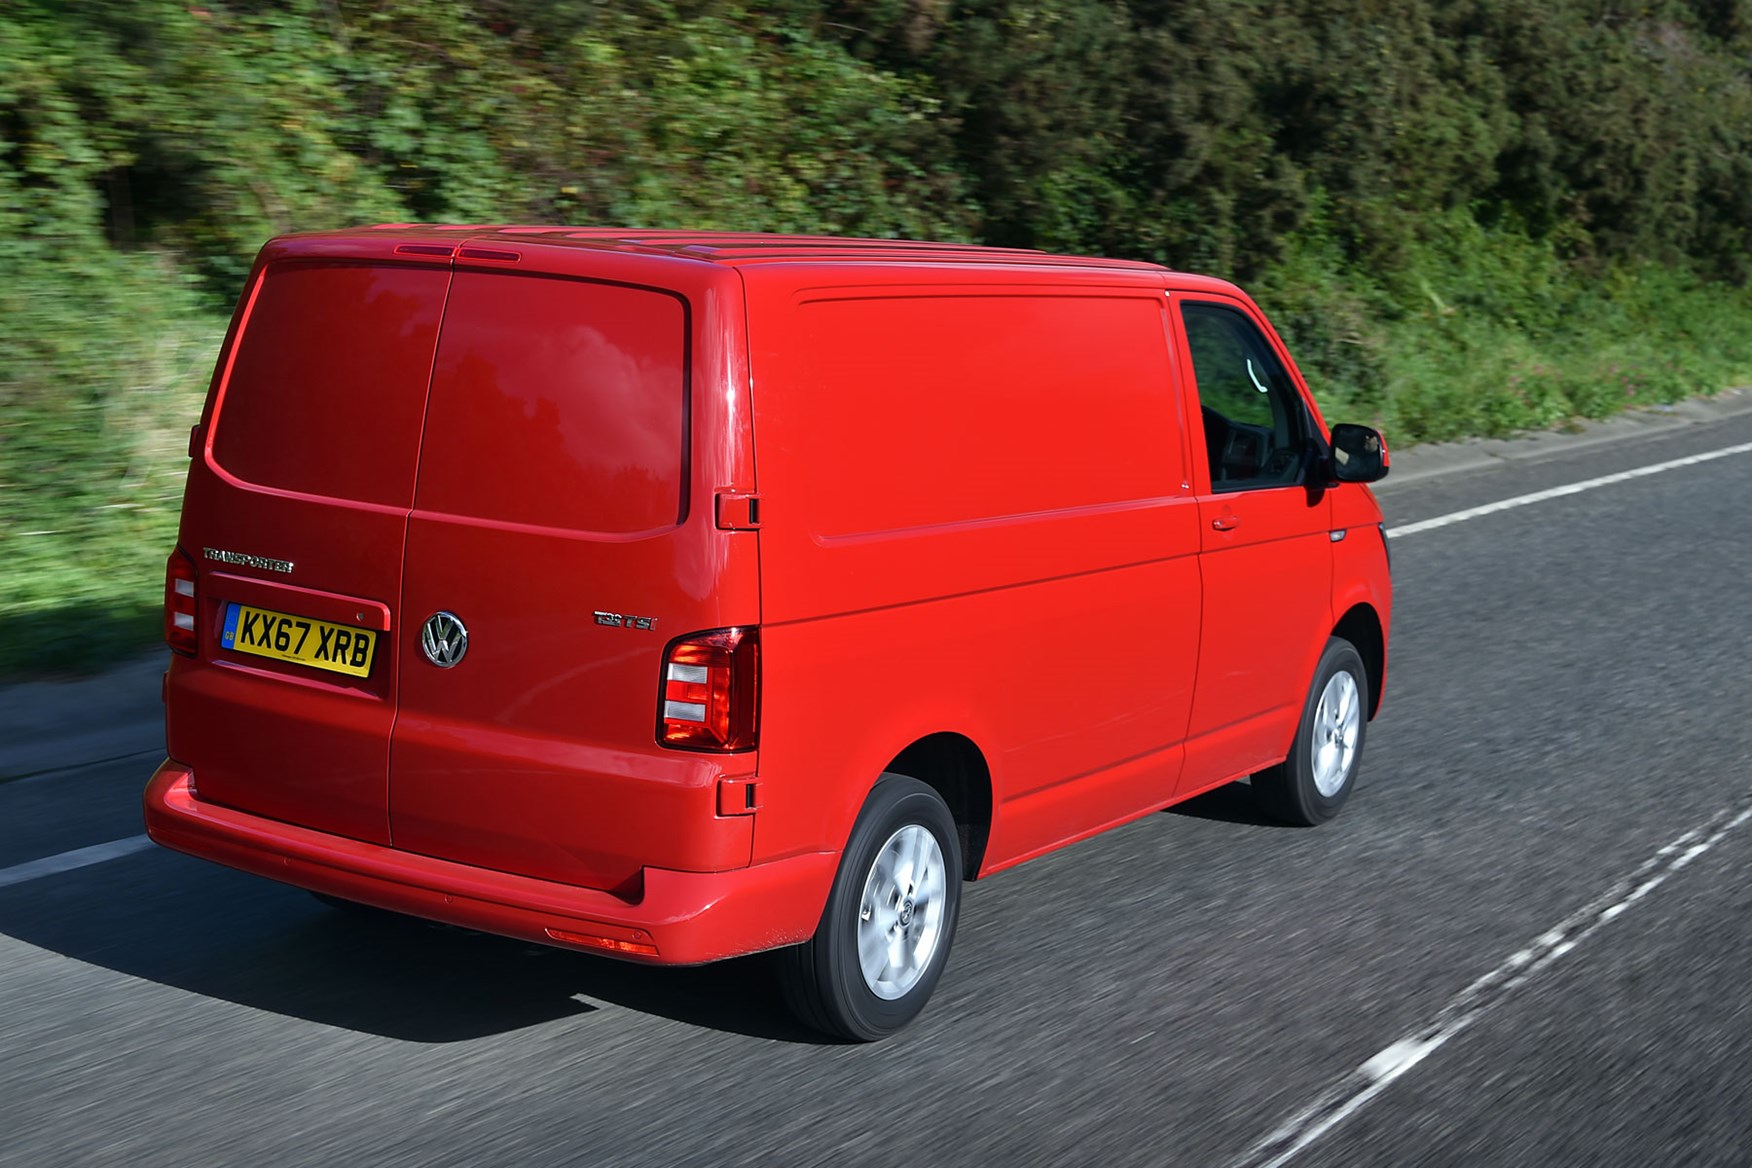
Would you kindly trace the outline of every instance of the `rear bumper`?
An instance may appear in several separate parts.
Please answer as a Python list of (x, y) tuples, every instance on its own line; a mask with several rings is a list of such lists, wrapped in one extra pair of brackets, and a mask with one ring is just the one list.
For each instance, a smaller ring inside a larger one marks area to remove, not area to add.
[(698, 964), (805, 941), (816, 929), (836, 867), (835, 855), (812, 853), (716, 874), (645, 868), (642, 893), (636, 902), (605, 892), (473, 867), (302, 828), (201, 801), (194, 793), (190, 767), (168, 760), (154, 773), (143, 798), (148, 836), (167, 848), (332, 896), (500, 935), (664, 965)]

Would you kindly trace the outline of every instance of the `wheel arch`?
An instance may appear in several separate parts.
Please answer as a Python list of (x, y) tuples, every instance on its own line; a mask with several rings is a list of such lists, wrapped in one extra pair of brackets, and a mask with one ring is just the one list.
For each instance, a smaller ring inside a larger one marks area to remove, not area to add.
[(1370, 697), (1369, 716), (1372, 721), (1379, 709), (1384, 685), (1386, 646), (1385, 635), (1379, 615), (1371, 604), (1362, 601), (1348, 609), (1332, 630), (1332, 636), (1344, 639), (1354, 646), (1363, 660), (1367, 676)]
[(904, 748), (884, 767), (882, 772), (905, 775), (931, 786), (944, 800), (956, 825), (961, 849), (964, 880), (978, 878), (991, 832), (993, 808), (993, 787), (990, 769), (982, 751), (970, 738), (958, 733), (945, 731), (923, 736)]

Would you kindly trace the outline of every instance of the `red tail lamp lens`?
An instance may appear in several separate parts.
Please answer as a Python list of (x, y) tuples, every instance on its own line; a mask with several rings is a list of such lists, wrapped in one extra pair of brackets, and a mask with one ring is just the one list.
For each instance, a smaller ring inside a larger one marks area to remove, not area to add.
[(562, 930), (547, 927), (546, 934), (552, 940), (571, 945), (614, 953), (621, 953), (645, 956), (659, 956), (659, 950), (654, 944)]
[(166, 573), (164, 615), (165, 638), (170, 648), (177, 653), (193, 657), (198, 651), (197, 618), (197, 572), (194, 560), (179, 548), (173, 551), (167, 562)]
[(683, 749), (729, 752), (754, 749), (758, 735), (759, 651), (758, 628), (729, 628), (691, 635), (672, 642), (665, 653), (659, 721), (659, 741), (667, 746)]

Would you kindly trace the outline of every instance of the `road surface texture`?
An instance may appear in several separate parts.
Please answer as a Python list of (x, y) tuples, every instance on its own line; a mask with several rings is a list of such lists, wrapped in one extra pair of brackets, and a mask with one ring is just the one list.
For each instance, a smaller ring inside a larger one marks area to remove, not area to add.
[[(1359, 786), (1341, 819), (1315, 831), (1272, 826), (1232, 787), (968, 887), (951, 969), (918, 1025), (873, 1047), (820, 1043), (788, 1021), (760, 958), (702, 970), (657, 971), (411, 922), (338, 914), (295, 890), (139, 844), (139, 792), (158, 757), (150, 731), (118, 744), (115, 719), (93, 704), (94, 762), (0, 781), (0, 1164), (7, 1168), (358, 1165), (1293, 1165), (1752, 1164), (1752, 729), (1752, 414), (1388, 484), (1397, 603), (1386, 708), (1371, 728)], [(1700, 454), (1700, 460), (1434, 526), (1428, 520)]]

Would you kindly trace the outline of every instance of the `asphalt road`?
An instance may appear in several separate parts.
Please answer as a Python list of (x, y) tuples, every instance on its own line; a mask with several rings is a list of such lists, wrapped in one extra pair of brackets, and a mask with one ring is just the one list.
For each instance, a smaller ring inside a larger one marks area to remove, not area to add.
[[(1397, 603), (1388, 701), (1371, 729), (1360, 786), (1341, 819), (1315, 831), (1267, 825), (1234, 787), (969, 887), (951, 968), (925, 1018), (894, 1041), (866, 1047), (819, 1044), (788, 1022), (759, 958), (706, 970), (655, 971), (413, 923), (351, 919), (287, 888), (154, 849), (22, 880), (19, 865), (139, 833), (137, 795), (154, 761), (150, 754), (0, 785), (0, 1166), (74, 1165), (1059, 1165), (1752, 1164), (1752, 826), (1752, 624), (1752, 451), (1413, 533), (1393, 542)], [(1392, 526), (1752, 440), (1750, 416), (1556, 457), (1423, 481), (1385, 492)]]

